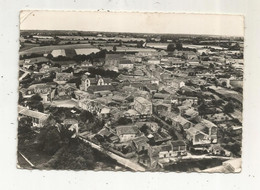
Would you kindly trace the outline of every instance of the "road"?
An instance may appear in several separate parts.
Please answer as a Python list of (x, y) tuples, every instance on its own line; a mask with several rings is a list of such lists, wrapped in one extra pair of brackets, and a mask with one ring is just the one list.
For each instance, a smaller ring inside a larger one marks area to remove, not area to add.
[(20, 169), (21, 167), (24, 168), (31, 167), (35, 167), (34, 164), (33, 164), (20, 152), (18, 152), (18, 164), (17, 165)]
[(233, 157), (217, 156), (211, 155), (193, 155), (189, 153), (187, 155), (182, 157), (182, 160), (196, 159), (200, 160), (205, 159), (212, 159), (216, 158), (214, 159), (220, 159), (227, 160), (236, 159)]
[(55, 100), (51, 102), (51, 105), (57, 107), (61, 107), (72, 108), (77, 106), (77, 102), (73, 101), (75, 100), (68, 99), (70, 100)]
[(83, 137), (80, 136), (78, 137), (86, 143), (90, 144), (91, 147), (96, 149), (101, 152), (106, 152), (106, 154), (112, 158), (113, 159), (114, 159), (119, 163), (134, 171), (145, 171), (145, 168), (144, 168), (138, 164), (127, 159), (117, 155), (107, 150), (106, 150), (100, 146), (88, 140)]
[[(169, 128), (164, 128), (167, 130), (170, 128), (174, 128), (172, 127), (174, 126), (170, 125), (163, 120), (157, 116), (153, 114), (152, 116), (157, 119), (161, 121), (162, 123), (168, 127)], [(175, 133), (178, 139), (179, 140), (183, 140), (183, 135), (181, 134), (175, 129)]]
[(24, 78), (29, 74), (31, 73), (25, 70), (21, 69), (20, 70), (24, 72), (23, 75), (19, 78), (19, 82), (20, 81)]

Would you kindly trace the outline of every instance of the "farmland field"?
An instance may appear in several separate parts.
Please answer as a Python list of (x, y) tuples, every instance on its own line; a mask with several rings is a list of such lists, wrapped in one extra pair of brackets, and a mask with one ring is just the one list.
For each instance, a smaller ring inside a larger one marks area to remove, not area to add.
[(78, 54), (76, 53), (75, 49), (65, 49), (65, 53), (67, 57), (73, 57)]
[(157, 48), (164, 49), (166, 50), (169, 43), (147, 43), (146, 46), (149, 47)]
[[(117, 50), (115, 51), (120, 52), (135, 52), (133, 51), (140, 52), (153, 52), (157, 50), (150, 48), (141, 48), (125, 47), (117, 47)], [(111, 51), (113, 50), (113, 46), (103, 46), (105, 47), (101, 47), (101, 49), (105, 49), (109, 51), (111, 50)]]
[(80, 49), (75, 49), (76, 54), (79, 55), (88, 55), (92, 53), (96, 53), (100, 51), (99, 49), (95, 48), (84, 48)]
[(63, 49), (72, 49), (89, 48), (94, 48), (96, 47), (89, 44), (70, 44), (68, 45), (54, 45), (48, 46), (34, 47), (20, 52), (20, 55), (34, 53), (39, 53), (43, 54), (46, 53), (50, 53), (54, 50)]
[(65, 51), (64, 49), (56, 49), (51, 52), (51, 53), (53, 57), (64, 56), (66, 56)]
[(187, 44), (183, 44), (183, 47), (186, 48), (203, 49), (201, 48), (207, 47), (216, 49), (220, 50), (225, 49), (225, 50), (228, 48), (223, 48), (219, 46), (209, 45), (197, 45)]

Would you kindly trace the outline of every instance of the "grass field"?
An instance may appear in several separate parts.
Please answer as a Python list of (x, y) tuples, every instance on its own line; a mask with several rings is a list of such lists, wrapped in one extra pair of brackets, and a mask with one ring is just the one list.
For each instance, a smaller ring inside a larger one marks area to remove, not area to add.
[(24, 51), (34, 47), (38, 47), (41, 45), (37, 44), (25, 43), (24, 42), (24, 47), (22, 47), (21, 46), (20, 51)]
[[(34, 58), (30, 58), (30, 62), (31, 64), (43, 62), (47, 62), (50, 60), (48, 58), (44, 57), (36, 57)], [(23, 64), (24, 62), (24, 60), (20, 60), (19, 63), (19, 64)]]

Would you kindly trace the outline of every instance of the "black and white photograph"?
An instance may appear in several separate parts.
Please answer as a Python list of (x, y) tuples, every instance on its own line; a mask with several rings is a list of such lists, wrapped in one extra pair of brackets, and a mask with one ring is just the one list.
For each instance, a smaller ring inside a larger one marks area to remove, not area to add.
[(239, 15), (175, 13), (84, 11), (65, 11), (25, 10), (20, 12), (19, 57), (19, 86), (17, 142), (17, 168), (31, 170), (76, 170), (151, 172), (190, 172), (213, 173), (238, 173), (242, 171), (243, 95), (244, 67), (244, 17)]

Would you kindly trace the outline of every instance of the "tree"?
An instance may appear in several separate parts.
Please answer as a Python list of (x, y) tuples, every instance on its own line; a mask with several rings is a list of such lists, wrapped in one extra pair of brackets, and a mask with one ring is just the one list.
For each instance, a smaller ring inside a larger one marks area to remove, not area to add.
[(94, 121), (94, 117), (92, 113), (88, 111), (85, 110), (81, 112), (79, 116), (79, 117), (82, 122), (86, 122), (88, 119), (89, 122), (93, 122)]
[(211, 63), (210, 63), (209, 67), (210, 69), (214, 69), (215, 65)]
[(49, 59), (52, 59), (53, 57), (53, 55), (49, 53), (46, 57)]
[(146, 135), (147, 135), (147, 131), (149, 128), (145, 123), (140, 129), (140, 131), (144, 133)]
[(22, 103), (24, 99), (22, 94), (19, 90), (19, 96), (18, 103), (21, 104)]
[(142, 40), (137, 42), (137, 47), (140, 48), (144, 47), (144, 43), (146, 43)]
[(175, 129), (174, 128), (170, 128), (168, 131), (170, 135), (171, 135), (173, 140), (178, 140), (178, 138), (175, 132)]
[(168, 51), (174, 51), (176, 49), (176, 45), (174, 43), (170, 43), (169, 45), (168, 43), (167, 50)]
[(224, 102), (224, 101), (220, 99), (218, 100), (212, 100), (213, 105), (217, 107), (220, 107)]
[(73, 73), (74, 71), (75, 70), (71, 67), (69, 67), (69, 68), (63, 71), (63, 72), (68, 73)]
[(202, 56), (207, 56), (205, 52), (202, 52)]
[(183, 48), (182, 43), (178, 42), (177, 44), (176, 42), (176, 49), (178, 50), (182, 50)]
[(198, 107), (198, 111), (200, 115), (204, 115), (206, 112), (207, 106), (203, 103), (199, 106)]
[(113, 51), (116, 52), (117, 48), (114, 44), (113, 49)]
[(227, 114), (228, 113), (233, 113), (235, 108), (234, 109), (234, 104), (231, 102), (229, 102), (224, 106), (223, 111), (223, 112)]
[(39, 94), (36, 94), (32, 96), (29, 100), (30, 101), (42, 101), (43, 100)]
[(45, 151), (50, 154), (52, 155), (53, 154), (61, 147), (61, 139), (60, 135), (58, 131), (55, 127), (51, 127), (47, 133), (46, 132), (45, 142), (44, 151)]
[(120, 125), (125, 125), (133, 122), (132, 121), (132, 120), (124, 117), (120, 117), (122, 118), (119, 118), (117, 122), (119, 126)]
[(227, 84), (224, 80), (222, 83), (222, 86), (226, 87), (227, 85)]
[(29, 98), (27, 102), (27, 106), (28, 106), (32, 109), (38, 110), (38, 111), (42, 112), (44, 111), (44, 107), (41, 101), (42, 101), (42, 99), (39, 94), (36, 94), (34, 95), (30, 98)]
[(30, 118), (24, 117), (20, 119), (18, 125), (18, 134), (22, 134), (27, 133), (32, 131), (31, 129), (32, 123), (32, 119)]

